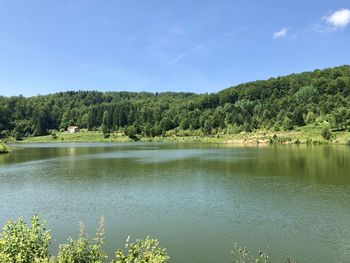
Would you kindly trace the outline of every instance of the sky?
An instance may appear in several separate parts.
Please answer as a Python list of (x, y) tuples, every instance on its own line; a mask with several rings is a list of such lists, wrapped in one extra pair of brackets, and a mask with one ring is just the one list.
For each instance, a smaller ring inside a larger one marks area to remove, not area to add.
[(129, 91), (165, 92), (163, 91), (206, 93), (216, 92), (240, 83), (350, 63), (350, 0), (274, 0), (211, 0), (175, 0), (123, 0), (0, 0), (0, 95), (9, 96), (17, 95), (32, 96), (70, 90)]

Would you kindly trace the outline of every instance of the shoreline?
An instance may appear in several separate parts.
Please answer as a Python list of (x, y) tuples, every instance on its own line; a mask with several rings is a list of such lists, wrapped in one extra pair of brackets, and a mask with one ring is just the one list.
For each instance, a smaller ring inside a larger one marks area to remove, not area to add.
[[(316, 144), (343, 145), (350, 145), (350, 132), (333, 132), (333, 138), (329, 140), (322, 138), (321, 133), (317, 130), (312, 130), (305, 131), (301, 130), (297, 131), (280, 131), (276, 132), (266, 131), (258, 131), (249, 133), (229, 134), (220, 134), (208, 136), (183, 136), (174, 134), (163, 137), (139, 137), (139, 142), (187, 142), (210, 143), (228, 144), (235, 145), (242, 145), (261, 146), (279, 144), (285, 145), (288, 144)], [(136, 142), (123, 134), (119, 133), (110, 134), (106, 139), (101, 132), (95, 131), (82, 131), (75, 133), (69, 133), (63, 132), (58, 134), (55, 139), (51, 135), (34, 137), (28, 137), (23, 140), (17, 141), (13, 138), (9, 138), (5, 141), (7, 144), (16, 143), (22, 144), (39, 143), (91, 143), (95, 142), (104, 143)]]

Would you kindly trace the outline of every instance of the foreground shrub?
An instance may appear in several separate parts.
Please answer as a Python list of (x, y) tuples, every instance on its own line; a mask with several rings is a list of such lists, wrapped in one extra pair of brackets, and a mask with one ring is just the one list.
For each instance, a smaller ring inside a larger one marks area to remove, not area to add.
[(42, 262), (49, 262), (49, 257), (48, 248), (51, 238), (50, 231), (45, 230), (45, 221), (40, 222), (38, 214), (32, 218), (30, 227), (24, 222), (22, 218), (18, 219), (18, 221), (10, 221), (3, 227), (3, 231), (0, 235), (0, 262), (5, 263), (19, 263)]
[(105, 253), (102, 249), (103, 242), (104, 238), (104, 229), (103, 218), (102, 218), (95, 238), (93, 239), (89, 238), (85, 230), (85, 226), (80, 222), (80, 231), (79, 238), (76, 240), (69, 238), (67, 243), (60, 245), (57, 259), (58, 263), (103, 263), (107, 257)]
[[(256, 256), (252, 256), (250, 255), (250, 251), (245, 247), (240, 247), (236, 242), (234, 248), (234, 250), (232, 251), (235, 261), (233, 262), (238, 263), (270, 263), (270, 256), (266, 253), (260, 250)], [(287, 258), (285, 262), (288, 263), (299, 263), (297, 262), (293, 262), (291, 258)]]
[[(10, 221), (3, 227), (3, 231), (0, 235), (0, 263), (105, 263), (107, 257), (102, 248), (104, 241), (104, 223), (102, 217), (95, 238), (89, 238), (82, 223), (80, 223), (80, 231), (79, 238), (75, 240), (71, 238), (68, 239), (67, 243), (60, 245), (57, 257), (49, 257), (48, 248), (51, 238), (50, 231), (45, 229), (45, 221), (40, 222), (39, 218), (36, 214), (31, 221), (31, 225), (29, 228), (21, 217), (18, 221)], [(129, 237), (125, 244), (126, 251), (119, 249), (116, 252), (116, 260), (112, 260), (111, 263), (166, 263), (169, 259), (166, 249), (159, 246), (158, 240), (147, 237), (145, 240), (138, 239), (133, 243), (129, 243)], [(260, 251), (255, 257), (250, 255), (249, 250), (245, 247), (239, 247), (236, 243), (232, 254), (234, 255), (235, 263), (270, 263), (270, 255)], [(297, 263), (288, 258), (284, 263)]]
[(251, 257), (250, 254), (249, 250), (245, 247), (241, 247), (236, 243), (232, 252), (232, 255), (233, 253), (235, 259), (235, 263), (270, 263), (270, 259), (269, 255), (261, 251), (260, 250), (257, 257)]
[(167, 254), (166, 249), (159, 247), (159, 241), (148, 237), (144, 240), (137, 239), (135, 243), (129, 243), (129, 238), (127, 239), (125, 247), (128, 249), (127, 254), (124, 254), (124, 251), (119, 249), (116, 252), (117, 261), (111, 261), (114, 263), (148, 263), (146, 262), (153, 263), (162, 263), (167, 262), (169, 258)]

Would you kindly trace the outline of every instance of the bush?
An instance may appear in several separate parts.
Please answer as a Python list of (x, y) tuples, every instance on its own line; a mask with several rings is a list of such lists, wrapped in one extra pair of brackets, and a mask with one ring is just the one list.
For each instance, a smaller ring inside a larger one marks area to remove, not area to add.
[(316, 115), (312, 112), (311, 111), (307, 113), (306, 118), (306, 123), (309, 124), (314, 124), (316, 120)]
[(1, 141), (0, 142), (0, 153), (7, 153), (11, 151), (10, 148)]
[(6, 138), (10, 137), (10, 131), (8, 130), (2, 130), (0, 133), (0, 138)]
[[(270, 263), (270, 256), (266, 253), (262, 251), (258, 252), (257, 256), (250, 256), (250, 251), (245, 247), (241, 247), (237, 245), (237, 242), (234, 247), (234, 249), (231, 253), (233, 254), (235, 261), (235, 263)], [(291, 258), (287, 258), (285, 263), (299, 263), (297, 262), (293, 262)]]
[(282, 124), (283, 131), (284, 130), (286, 131), (293, 130), (294, 127), (293, 122), (290, 118), (286, 116), (283, 121)]
[(50, 231), (45, 230), (45, 221), (40, 222), (38, 214), (32, 218), (30, 227), (28, 227), (21, 217), (18, 221), (10, 221), (4, 226), (3, 231), (0, 235), (0, 262), (5, 263), (10, 263), (49, 262), (49, 255), (48, 248), (51, 238)]
[(232, 252), (235, 258), (235, 263), (270, 263), (270, 256), (267, 254), (261, 251), (260, 250), (257, 257), (250, 257), (250, 253), (248, 249), (245, 247), (241, 247), (236, 243)]
[(19, 141), (23, 140), (22, 134), (21, 133), (17, 131), (17, 132), (14, 133), (14, 138), (18, 141)]
[(53, 139), (57, 139), (58, 137), (56, 129), (55, 131), (54, 129), (51, 133), (52, 140)]
[(227, 129), (226, 130), (227, 134), (239, 134), (241, 131), (240, 127), (236, 125), (228, 125)]
[(129, 236), (124, 247), (128, 248), (128, 253), (124, 255), (124, 251), (119, 249), (116, 252), (117, 261), (111, 261), (114, 263), (128, 263), (135, 262), (144, 263), (148, 262), (153, 263), (162, 263), (167, 262), (169, 258), (167, 254), (166, 249), (159, 247), (159, 242), (155, 239), (151, 239), (148, 237), (144, 240), (138, 240), (134, 243), (129, 244)]
[(328, 141), (329, 140), (333, 137), (333, 136), (330, 130), (326, 127), (322, 129), (321, 134), (324, 139)]
[(69, 238), (67, 243), (60, 245), (57, 260), (58, 263), (103, 263), (107, 257), (105, 253), (102, 249), (103, 242), (104, 236), (104, 228), (103, 217), (100, 222), (100, 225), (96, 235), (96, 239), (90, 239), (87, 234), (85, 230), (85, 226), (80, 222), (80, 234), (78, 239), (76, 240)]

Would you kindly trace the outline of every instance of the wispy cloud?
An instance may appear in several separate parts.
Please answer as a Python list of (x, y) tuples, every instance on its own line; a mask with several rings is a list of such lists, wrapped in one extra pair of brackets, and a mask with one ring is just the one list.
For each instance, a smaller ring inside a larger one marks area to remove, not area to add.
[(174, 29), (169, 32), (172, 33), (178, 36), (186, 36), (186, 34), (182, 28), (178, 27)]
[(334, 12), (327, 16), (325, 16), (321, 19), (325, 21), (326, 21), (327, 24), (335, 28), (335, 29), (342, 28), (346, 27), (350, 22), (350, 10), (348, 9), (341, 9)]
[(175, 64), (182, 59), (188, 56), (190, 54), (188, 53), (184, 53), (179, 55), (178, 56), (169, 62), (167, 66), (170, 66)]
[(180, 54), (172, 60), (169, 62), (165, 68), (169, 68), (168, 67), (173, 65), (175, 64), (186, 57), (192, 54), (193, 53), (198, 51), (204, 47), (205, 47), (205, 43), (202, 43), (200, 44), (195, 47), (191, 49), (188, 50), (190, 51)]
[(273, 38), (276, 39), (285, 37), (290, 29), (291, 28), (282, 28), (282, 29), (273, 33)]
[[(248, 29), (246, 28), (248, 27), (243, 27), (239, 29), (229, 32), (226, 33), (215, 38), (215, 37), (210, 40), (197, 45), (194, 48), (188, 49), (188, 51), (180, 54), (173, 59), (169, 61), (167, 65), (163, 68), (163, 70), (168, 68), (173, 65), (174, 65), (180, 61), (194, 53), (201, 54), (199, 55), (205, 56), (205, 52), (202, 52), (204, 49), (206, 47), (212, 43), (222, 39), (225, 38), (231, 37), (240, 33)], [(179, 30), (181, 31), (170, 31), (176, 34), (182, 34), (180, 33), (184, 31)]]
[(190, 50), (191, 54), (193, 52), (195, 52), (205, 47), (205, 43), (203, 43), (196, 46), (196, 47)]
[(226, 38), (231, 37), (240, 33), (248, 29), (246, 28), (248, 27), (244, 27), (240, 28), (240, 29), (225, 33), (223, 36), (223, 38)]

